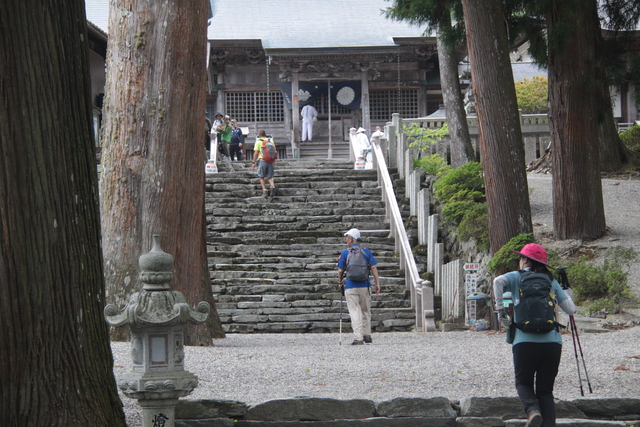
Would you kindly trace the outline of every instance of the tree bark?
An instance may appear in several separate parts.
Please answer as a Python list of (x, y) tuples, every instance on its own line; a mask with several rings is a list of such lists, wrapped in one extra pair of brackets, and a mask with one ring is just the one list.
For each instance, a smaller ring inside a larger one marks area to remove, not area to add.
[(530, 207), (525, 169), (524, 150), (512, 72), (508, 52), (507, 32), (500, 0), (487, 0), (482, 2), (463, 0), (463, 6), (467, 39), (479, 126), (480, 155), (483, 166), (489, 221), (490, 249), (493, 254), (512, 238), (520, 234), (532, 232), (532, 227)]
[(613, 112), (612, 103), (609, 85), (609, 79), (606, 72), (601, 52), (606, 46), (605, 42), (600, 29), (600, 23), (597, 9), (593, 8), (591, 18), (594, 22), (593, 27), (596, 31), (596, 54), (598, 58), (595, 65), (596, 81), (599, 84), (596, 103), (599, 108), (598, 123), (598, 137), (600, 145), (599, 151), (600, 155), (600, 166), (602, 171), (609, 172), (615, 171), (621, 168), (623, 163), (629, 161), (629, 154), (623, 144), (619, 136)]
[[(102, 227), (108, 302), (122, 306), (140, 286), (138, 279), (138, 257), (152, 248), (152, 234), (161, 234), (163, 249), (175, 257), (175, 279), (171, 287), (182, 292), (191, 305), (203, 300), (211, 304), (212, 311), (207, 323), (185, 329), (185, 344), (190, 345), (212, 345), (212, 338), (224, 337), (211, 292), (206, 252), (204, 200), (204, 169), (205, 155), (202, 139), (205, 117), (207, 0), (180, 0), (168, 2), (116, 0), (111, 2), (109, 27), (110, 31), (103, 133), (101, 195)], [(123, 338), (126, 331), (114, 331), (114, 338)]]
[(579, 2), (557, 2), (554, 11), (549, 14), (547, 20), (550, 33), (555, 33), (557, 26), (562, 32), (569, 20), (574, 26), (562, 48), (549, 49), (549, 88), (550, 122), (552, 141), (554, 231), (557, 239), (594, 239), (603, 235), (606, 230), (600, 172), (597, 106), (599, 84), (596, 80), (596, 42), (599, 26), (594, 27), (593, 14), (597, 5), (596, 1)]
[[(437, 41), (438, 57), (442, 92), (451, 142), (451, 167), (457, 168), (471, 161), (475, 160), (475, 153), (472, 145), (465, 113), (463, 99), (458, 76), (457, 59), (453, 47), (449, 47), (445, 42), (441, 36), (442, 31), (439, 31)], [(447, 22), (442, 22), (439, 27), (441, 29), (445, 26), (451, 26), (450, 20)]]
[(0, 381), (0, 418), (3, 426), (46, 427), (101, 426), (127, 427), (117, 391), (107, 325), (103, 316), (105, 301), (98, 203), (98, 189), (93, 136), (86, 20), (83, 1), (43, 2), (31, 0), (3, 0), (0, 4)]

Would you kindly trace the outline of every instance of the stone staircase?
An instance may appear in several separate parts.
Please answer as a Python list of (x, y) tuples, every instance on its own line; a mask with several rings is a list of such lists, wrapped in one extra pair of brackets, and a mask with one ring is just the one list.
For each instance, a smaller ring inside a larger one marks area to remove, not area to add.
[[(375, 170), (353, 170), (353, 163), (342, 160), (278, 160), (275, 179), (279, 194), (271, 200), (263, 198), (259, 181), (249, 162), (220, 163), (220, 173), (206, 175), (206, 197), (208, 258), (216, 307), (225, 331), (231, 333), (276, 332), (338, 332), (340, 324), (340, 294), (337, 288), (337, 258), (346, 246), (343, 233), (353, 227), (359, 228), (363, 235), (364, 245), (372, 250), (376, 258), (381, 279), (382, 293), (372, 297), (372, 326), (375, 332), (411, 330), (415, 324), (414, 313), (410, 306), (409, 292), (405, 288), (403, 272), (399, 270), (399, 259), (394, 252), (394, 241), (390, 236)], [(342, 305), (343, 333), (351, 330), (345, 301)], [(402, 211), (408, 216), (408, 205)]]

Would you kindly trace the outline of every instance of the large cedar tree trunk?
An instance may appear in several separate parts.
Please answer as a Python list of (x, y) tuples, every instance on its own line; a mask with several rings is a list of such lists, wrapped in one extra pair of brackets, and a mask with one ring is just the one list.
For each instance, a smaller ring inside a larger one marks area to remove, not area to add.
[(557, 239), (594, 239), (603, 235), (606, 229), (600, 172), (597, 107), (599, 84), (595, 80), (597, 28), (593, 19), (594, 8), (598, 6), (595, 1), (579, 2), (557, 2), (554, 11), (548, 15), (549, 33), (555, 33), (555, 26), (565, 28), (571, 20), (573, 28), (561, 49), (549, 49), (548, 73), (549, 83), (550, 124), (552, 140), (554, 231)]
[[(458, 61), (453, 46), (447, 46), (441, 35), (442, 31), (439, 31), (437, 42), (438, 56), (441, 84), (451, 144), (451, 165), (455, 168), (459, 167), (475, 159), (475, 153), (471, 142), (458, 75)], [(450, 21), (441, 23), (439, 28), (441, 29), (445, 26), (451, 27)]]
[(598, 132), (600, 160), (601, 171), (610, 172), (619, 170), (625, 162), (629, 161), (629, 154), (626, 149), (619, 136), (614, 116), (609, 85), (609, 79), (606, 73), (602, 50), (606, 48), (606, 44), (600, 30), (600, 23), (596, 8), (591, 8), (592, 14), (591, 19), (593, 19), (597, 46), (595, 47), (598, 58), (595, 65), (596, 81), (599, 84), (596, 101), (599, 108), (598, 125)]
[(525, 170), (524, 150), (512, 72), (508, 52), (507, 33), (500, 0), (487, 0), (483, 2), (463, 0), (463, 5), (468, 46), (480, 133), (479, 138), (481, 159), (483, 167), (489, 219), (490, 249), (493, 254), (516, 235), (532, 232), (532, 227), (528, 188)]
[[(123, 306), (130, 295), (140, 289), (138, 257), (152, 248), (152, 234), (160, 234), (163, 249), (175, 257), (175, 277), (171, 288), (181, 291), (192, 306), (203, 300), (211, 305), (212, 311), (208, 321), (200, 326), (190, 326), (185, 329), (185, 343), (189, 345), (212, 345), (212, 338), (224, 337), (211, 292), (205, 241), (204, 184), (204, 165), (205, 157), (202, 132), (205, 116), (207, 0), (178, 0), (171, 2), (158, 2), (150, 0), (115, 0), (110, 3), (109, 41), (103, 135), (101, 193), (102, 229), (108, 302)], [(126, 330), (114, 330), (113, 337), (118, 340), (125, 337)]]
[(0, 422), (3, 426), (46, 427), (126, 426), (114, 376), (108, 329), (103, 314), (105, 301), (98, 203), (98, 187), (93, 138), (86, 20), (83, 1), (45, 2), (30, 0), (2, 0), (0, 5)]

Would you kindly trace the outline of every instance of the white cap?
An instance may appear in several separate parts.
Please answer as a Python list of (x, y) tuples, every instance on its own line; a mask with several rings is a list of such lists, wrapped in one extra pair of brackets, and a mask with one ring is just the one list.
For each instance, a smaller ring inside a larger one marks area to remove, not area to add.
[(358, 127), (357, 133), (366, 132), (366, 130), (364, 128), (360, 127), (359, 129)]
[(349, 236), (357, 240), (360, 238), (360, 232), (358, 229), (352, 228), (354, 229), (351, 229), (345, 233), (344, 232), (344, 236)]

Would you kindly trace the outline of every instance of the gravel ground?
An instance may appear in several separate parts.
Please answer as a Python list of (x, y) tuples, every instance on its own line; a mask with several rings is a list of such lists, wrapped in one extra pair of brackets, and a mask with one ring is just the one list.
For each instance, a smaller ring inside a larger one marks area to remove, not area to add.
[[(512, 373), (511, 346), (505, 342), (505, 333), (462, 331), (458, 332), (421, 334), (411, 333), (373, 333), (373, 345), (351, 346), (351, 334), (344, 334), (341, 346), (338, 334), (312, 334), (228, 335), (226, 339), (216, 340), (213, 347), (186, 347), (186, 369), (198, 375), (200, 384), (188, 398), (230, 400), (253, 403), (275, 399), (305, 396), (350, 399), (358, 398), (382, 401), (400, 397), (430, 397), (443, 396), (453, 400), (476, 396), (516, 396)], [(640, 393), (640, 326), (612, 332), (596, 334), (579, 334), (593, 395), (588, 393), (588, 383), (583, 384), (586, 397), (638, 397)], [(581, 398), (574, 349), (570, 335), (565, 335), (562, 360), (555, 388), (555, 396), (562, 400)], [(116, 378), (131, 370), (130, 343), (112, 343)], [(141, 425), (140, 413), (135, 401), (121, 395), (130, 427)]]
[[(632, 248), (640, 253), (640, 180), (602, 178), (603, 197), (605, 208), (605, 218), (608, 230), (602, 238), (590, 242), (568, 241), (557, 242), (552, 240), (553, 223), (552, 206), (552, 180), (550, 175), (530, 173), (528, 179), (530, 194), (530, 202), (534, 227), (534, 232), (538, 241), (548, 248), (557, 249), (562, 253), (563, 249), (573, 250), (579, 247), (584, 254), (591, 250), (596, 257), (601, 256), (606, 249), (616, 246), (622, 246)], [(640, 297), (640, 259), (631, 269), (629, 279), (630, 286), (636, 295)], [(636, 310), (636, 314), (640, 316), (640, 311)]]
[[(459, 332), (422, 334), (410, 333), (373, 333), (373, 345), (351, 346), (352, 335), (342, 335), (342, 346), (338, 334), (312, 334), (228, 335), (226, 339), (216, 340), (213, 347), (186, 347), (186, 369), (198, 375), (200, 384), (188, 398), (234, 400), (252, 404), (268, 400), (303, 396), (348, 399), (360, 398), (381, 401), (401, 397), (428, 397), (443, 396), (453, 400), (476, 396), (516, 396), (513, 378), (510, 345), (505, 342), (503, 333), (463, 331)], [(551, 176), (539, 174), (529, 174), (530, 199), (536, 238), (547, 247), (560, 250), (589, 249), (600, 255), (605, 248), (619, 245), (633, 248), (640, 253), (640, 230), (638, 223), (640, 208), (640, 180), (602, 179), (608, 232), (606, 236), (593, 242), (552, 242), (551, 237), (552, 225)], [(640, 326), (606, 333), (581, 333), (580, 339), (593, 394), (590, 393), (582, 370), (583, 385), (586, 397), (638, 397), (640, 393)], [(574, 349), (570, 335), (565, 335), (562, 361), (554, 393), (559, 400), (581, 398)], [(113, 342), (115, 378), (131, 370), (130, 344)], [(136, 402), (122, 395), (129, 426), (141, 426), (141, 416)], [(630, 271), (630, 284), (636, 295), (640, 295), (640, 263)], [(640, 315), (640, 309), (627, 309), (628, 314)], [(590, 321), (577, 317), (577, 321)]]

